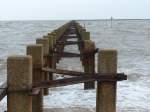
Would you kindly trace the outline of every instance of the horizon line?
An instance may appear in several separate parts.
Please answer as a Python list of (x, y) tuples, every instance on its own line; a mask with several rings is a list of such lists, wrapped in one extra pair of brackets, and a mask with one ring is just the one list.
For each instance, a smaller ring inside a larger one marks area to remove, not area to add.
[[(9, 19), (11, 20), (5, 19), (0, 19), (0, 21), (69, 21), (73, 20), (80, 21), (89, 21), (102, 20), (109, 20), (112, 18), (104, 18), (102, 19)], [(150, 20), (150, 18), (113, 18), (113, 20)]]

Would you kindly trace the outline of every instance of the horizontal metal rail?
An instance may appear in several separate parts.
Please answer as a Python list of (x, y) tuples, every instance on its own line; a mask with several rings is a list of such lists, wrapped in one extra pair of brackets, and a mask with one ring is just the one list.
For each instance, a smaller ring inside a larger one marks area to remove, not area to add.
[(7, 82), (3, 83), (0, 87), (0, 102), (7, 94), (7, 90), (8, 86), (7, 88)]
[(108, 75), (95, 75), (91, 76), (87, 75), (85, 76), (81, 76), (69, 78), (60, 79), (56, 80), (49, 81), (45, 81), (37, 83), (35, 83), (33, 84), (33, 88), (46, 88), (57, 87), (71, 85), (81, 83), (92, 81), (100, 81), (111, 82), (118, 81), (127, 80), (127, 76), (125, 75), (123, 74), (125, 73), (117, 73), (117, 74), (116, 76)]
[(38, 95), (41, 89), (39, 88), (32, 88), (29, 92), (30, 97), (31, 96)]
[(64, 58), (70, 58), (68, 57), (72, 58), (77, 57), (81, 57), (83, 55), (81, 54), (68, 52), (58, 52), (56, 51), (52, 53), (57, 54), (57, 56), (60, 56)]
[(68, 70), (57, 69), (47, 68), (42, 68), (43, 73), (44, 72), (48, 72), (53, 73), (66, 75), (73, 76), (79, 76), (86, 75), (82, 72), (80, 72)]
[(110, 77), (115, 74), (118, 78), (117, 80), (119, 80), (119, 77), (121, 81), (121, 79), (126, 80), (127, 79), (127, 75), (126, 75), (123, 73), (90, 73), (80, 72), (68, 70), (57, 69), (47, 68), (42, 68), (43, 73), (44, 72), (47, 72), (59, 74), (73, 76), (98, 76), (99, 78), (99, 75), (102, 76)]
[(72, 45), (79, 44), (83, 44), (83, 41), (57, 41), (57, 45)]
[(75, 53), (60, 51), (54, 51), (56, 50), (51, 51), (52, 54), (47, 55), (43, 56), (46, 57), (53, 56), (53, 54), (57, 54), (57, 56), (60, 56), (62, 58), (73, 58), (77, 57), (90, 56), (94, 56), (92, 55), (96, 53), (100, 50), (98, 49), (96, 49), (90, 52), (80, 53)]

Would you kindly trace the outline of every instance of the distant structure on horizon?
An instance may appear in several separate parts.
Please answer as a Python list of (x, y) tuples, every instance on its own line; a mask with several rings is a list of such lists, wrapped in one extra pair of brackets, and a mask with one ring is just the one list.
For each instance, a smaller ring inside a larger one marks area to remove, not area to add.
[(112, 15), (110, 19), (111, 23), (111, 27), (112, 29), (113, 21), (114, 17), (113, 19)]

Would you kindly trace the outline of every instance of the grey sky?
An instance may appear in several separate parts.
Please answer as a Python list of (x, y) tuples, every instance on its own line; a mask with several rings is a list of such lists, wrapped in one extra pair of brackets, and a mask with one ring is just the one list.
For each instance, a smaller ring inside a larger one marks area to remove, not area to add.
[(53, 19), (98, 19), (109, 18), (112, 16), (115, 18), (150, 18), (150, 0), (0, 0), (0, 20), (16, 20), (21, 19), (26, 20), (26, 19), (30, 20), (31, 19), (37, 20), (41, 19), (48, 19), (46, 20)]

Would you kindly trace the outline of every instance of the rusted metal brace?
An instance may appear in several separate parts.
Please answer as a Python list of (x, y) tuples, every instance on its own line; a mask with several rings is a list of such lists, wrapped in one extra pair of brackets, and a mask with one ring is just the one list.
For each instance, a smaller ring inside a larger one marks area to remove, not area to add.
[(83, 41), (57, 41), (57, 45), (59, 46), (60, 45), (70, 45), (79, 44), (83, 44)]
[[(64, 75), (77, 76), (81, 77), (80, 76), (82, 77), (83, 76), (87, 77), (85, 76), (89, 77), (89, 76), (93, 78), (93, 77), (97, 78), (95, 77), (100, 78), (102, 78), (99, 80), (102, 80), (103, 77), (104, 79), (107, 78), (108, 79), (114, 77), (112, 78), (116, 77), (117, 81), (127, 80), (127, 75), (126, 75), (123, 73), (87, 73), (74, 71), (68, 70), (55, 69), (47, 68), (42, 68), (42, 71), (45, 72), (55, 73)], [(112, 75), (116, 75), (117, 76), (112, 76)]]
[(53, 56), (53, 54), (57, 54), (57, 56), (64, 57), (69, 57), (67, 58), (72, 57), (79, 57), (88, 56), (92, 56), (96, 54), (99, 50), (98, 48), (93, 51), (91, 52), (86, 52), (78, 54), (78, 53), (62, 52), (55, 51), (51, 51), (52, 54), (47, 55), (43, 56), (46, 57)]
[(81, 76), (69, 78), (60, 79), (56, 80), (49, 81), (45, 81), (38, 83), (34, 83), (33, 88), (46, 88), (57, 87), (70, 85), (75, 84), (87, 82), (92, 81), (109, 82), (113, 82), (125, 80), (128, 78), (126, 77), (128, 76), (124, 75), (124, 73), (115, 73), (117, 74), (116, 76), (112, 76), (112, 74), (110, 75), (101, 75), (85, 76)]

